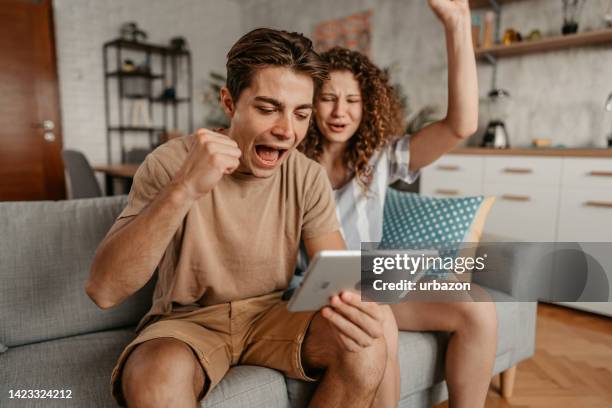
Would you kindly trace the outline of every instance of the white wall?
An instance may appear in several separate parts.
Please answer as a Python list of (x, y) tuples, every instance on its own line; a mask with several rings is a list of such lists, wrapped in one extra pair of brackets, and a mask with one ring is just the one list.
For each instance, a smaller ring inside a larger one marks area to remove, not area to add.
[[(54, 0), (54, 12), (57, 56), (60, 90), (64, 147), (83, 151), (92, 163), (106, 163), (106, 132), (105, 127), (102, 46), (104, 42), (117, 38), (121, 23), (134, 20), (148, 33), (150, 42), (168, 44), (169, 39), (176, 36), (186, 37), (192, 52), (194, 79), (194, 120), (196, 127), (203, 123), (204, 106), (198, 98), (210, 70), (224, 72), (226, 53), (241, 33), (241, 10), (236, 2), (229, 0), (182, 0), (178, 1), (158, 0)], [(147, 143), (145, 135), (136, 135), (131, 138), (133, 144)]]
[[(513, 145), (528, 145), (533, 137), (550, 137), (554, 143), (580, 147), (592, 145), (603, 147), (605, 143), (604, 135), (612, 129), (612, 114), (604, 112), (603, 107), (606, 96), (612, 91), (612, 46), (580, 48), (508, 58), (500, 61), (498, 72), (498, 86), (509, 90), (513, 98), (512, 115), (507, 124)], [(318, 22), (337, 18), (368, 9), (373, 9), (373, 59), (378, 65), (385, 66), (396, 63), (399, 67), (394, 78), (403, 85), (414, 110), (428, 104), (435, 104), (446, 110), (446, 56), (443, 30), (424, 0), (337, 0), (333, 2), (326, 0), (296, 1), (290, 0), (252, 0), (242, 3), (243, 30), (261, 26), (269, 26), (304, 32), (309, 36)], [(513, 27), (525, 34), (538, 27), (544, 34), (559, 33), (562, 21), (562, 2), (558, 0), (527, 0), (503, 6), (502, 29)], [(603, 10), (607, 2), (603, 0), (588, 0), (583, 10), (580, 30), (602, 27)], [(492, 69), (485, 63), (479, 63), (480, 94), (484, 97), (490, 88)], [(481, 126), (485, 126), (487, 110), (481, 108)]]

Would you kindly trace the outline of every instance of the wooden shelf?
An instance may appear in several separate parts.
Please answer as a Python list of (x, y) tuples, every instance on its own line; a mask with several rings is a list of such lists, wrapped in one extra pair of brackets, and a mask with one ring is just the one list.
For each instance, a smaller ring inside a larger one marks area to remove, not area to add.
[(612, 29), (601, 30), (567, 35), (560, 35), (533, 41), (525, 41), (509, 45), (496, 45), (492, 47), (477, 49), (475, 53), (477, 59), (485, 59), (487, 54), (497, 58), (528, 54), (530, 53), (543, 52), (574, 47), (587, 46), (606, 44), (612, 44)]
[(154, 98), (150, 100), (155, 103), (169, 104), (173, 104), (190, 102), (191, 98), (174, 98), (170, 99), (160, 98)]
[(136, 50), (157, 53), (161, 54), (184, 55), (188, 55), (190, 54), (189, 50), (178, 50), (173, 48), (169, 46), (163, 45), (132, 41), (120, 39), (115, 39), (104, 44), (105, 48), (109, 47), (113, 47), (125, 49)]
[[(492, 8), (490, 1), (491, 0), (470, 0), (469, 2), (471, 10), (487, 8)], [(496, 0), (496, 1), (498, 5), (502, 5), (514, 2), (520, 1), (522, 0)]]
[(143, 127), (121, 126), (123, 127), (115, 126), (110, 126), (107, 130), (114, 131), (136, 132), (140, 132), (157, 131), (162, 132), (166, 130), (162, 127)]
[(163, 75), (144, 72), (136, 72), (138, 71), (133, 72), (127, 71), (129, 72), (121, 71), (114, 71), (106, 74), (107, 77), (111, 77), (132, 78), (138, 78), (155, 79), (159, 79), (163, 78)]
[(191, 101), (191, 98), (169, 98), (151, 97), (148, 95), (133, 94), (132, 94), (122, 96), (124, 97), (122, 98), (130, 100), (137, 99), (144, 99), (148, 100), (153, 103), (168, 104), (173, 104), (186, 103)]

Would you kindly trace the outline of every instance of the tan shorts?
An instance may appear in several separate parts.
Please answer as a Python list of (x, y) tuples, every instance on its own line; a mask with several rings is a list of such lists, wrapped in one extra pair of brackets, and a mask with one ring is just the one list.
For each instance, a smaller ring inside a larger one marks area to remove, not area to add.
[(286, 308), (287, 302), (281, 300), (281, 291), (263, 296), (210, 306), (189, 312), (175, 313), (145, 327), (139, 334), (123, 351), (118, 360), (112, 373), (111, 382), (113, 396), (121, 406), (125, 404), (121, 384), (121, 371), (127, 358), (136, 346), (146, 341), (158, 338), (172, 338), (182, 341), (192, 348), (210, 382), (210, 386), (199, 395), (204, 398), (221, 380), (232, 365), (257, 365), (271, 368), (283, 372), (287, 377), (309, 381), (315, 381), (306, 375), (301, 360), (301, 347), (307, 330), (316, 312), (291, 313)]

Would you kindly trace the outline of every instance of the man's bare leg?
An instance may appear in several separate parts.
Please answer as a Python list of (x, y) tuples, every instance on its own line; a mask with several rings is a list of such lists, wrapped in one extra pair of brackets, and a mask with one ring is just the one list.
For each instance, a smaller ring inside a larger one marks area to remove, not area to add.
[(497, 342), (497, 322), (494, 302), (429, 302), (407, 301), (391, 306), (400, 330), (421, 331), (444, 331), (451, 332), (446, 355), (446, 380), (448, 385), (450, 408), (470, 408), (483, 407), (491, 378)]
[(356, 351), (348, 351), (334, 334), (335, 328), (317, 312), (310, 325), (302, 349), (302, 356), (307, 372), (324, 370), (323, 376), (310, 403), (310, 407), (322, 407), (326, 408), (339, 407), (370, 407), (383, 376), (385, 370), (387, 358), (386, 345), (383, 337), (377, 339), (368, 347), (356, 348)]
[(171, 338), (160, 338), (145, 342), (137, 346), (126, 361), (121, 378), (123, 392), (129, 408), (154, 407), (198, 407), (197, 399), (205, 385), (206, 377), (202, 368), (196, 357), (188, 345), (178, 340)]

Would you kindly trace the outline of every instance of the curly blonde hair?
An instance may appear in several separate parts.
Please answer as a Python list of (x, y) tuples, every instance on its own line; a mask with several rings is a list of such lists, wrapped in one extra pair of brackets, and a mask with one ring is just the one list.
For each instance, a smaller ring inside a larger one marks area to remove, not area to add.
[[(386, 73), (371, 62), (369, 58), (359, 52), (340, 47), (336, 47), (321, 54), (321, 58), (328, 64), (329, 72), (338, 71), (348, 71), (352, 73), (359, 84), (361, 93), (363, 108), (362, 120), (356, 132), (349, 140), (343, 158), (350, 173), (355, 175), (366, 192), (372, 179), (372, 171), (369, 161), (372, 156), (387, 144), (404, 133), (404, 114), (400, 100)], [(313, 118), (307, 136), (297, 148), (309, 158), (319, 161), (326, 141)]]

